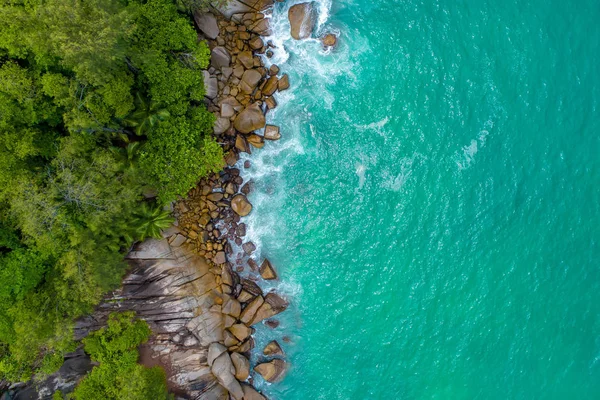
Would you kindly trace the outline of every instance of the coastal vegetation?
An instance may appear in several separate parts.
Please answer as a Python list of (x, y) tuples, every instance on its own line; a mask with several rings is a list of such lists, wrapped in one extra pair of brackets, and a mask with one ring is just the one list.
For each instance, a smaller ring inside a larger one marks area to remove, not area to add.
[[(214, 117), (203, 104), (204, 87), (200, 70), (208, 65), (210, 53), (206, 44), (198, 41), (186, 8), (170, 0), (0, 0), (0, 209), (0, 380), (25, 381), (35, 373), (51, 373), (61, 365), (64, 354), (76, 348), (72, 332), (75, 318), (90, 312), (106, 292), (117, 287), (126, 268), (122, 255), (134, 241), (157, 235), (171, 222), (163, 206), (194, 186), (200, 177), (221, 169), (223, 161), (222, 149), (211, 136)], [(81, 394), (104, 378), (104, 389), (116, 371), (114, 359), (104, 353), (119, 342), (114, 335), (125, 334), (121, 340), (130, 347), (118, 348), (127, 363), (118, 366), (156, 386), (157, 373), (137, 368), (131, 346), (147, 337), (147, 331), (129, 315), (111, 318), (112, 325), (87, 339), (86, 350), (100, 363), (78, 389), (76, 398), (89, 398)], [(126, 382), (115, 386), (116, 390), (143, 390), (128, 387)]]
[(137, 347), (148, 339), (151, 332), (146, 322), (135, 318), (133, 311), (132, 312), (112, 313), (109, 317), (107, 326), (91, 334), (83, 340), (86, 352), (90, 355), (92, 360), (99, 363), (89, 374), (80, 381), (72, 396), (76, 400), (98, 400), (119, 399), (142, 400), (150, 399), (163, 400), (172, 398), (168, 393), (166, 383), (165, 372), (159, 367), (147, 368), (137, 363), (138, 355)]

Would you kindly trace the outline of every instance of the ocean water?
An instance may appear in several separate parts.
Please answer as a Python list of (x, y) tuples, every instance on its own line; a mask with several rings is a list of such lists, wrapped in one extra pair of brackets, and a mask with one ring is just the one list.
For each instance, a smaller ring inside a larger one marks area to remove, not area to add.
[(272, 19), (277, 50), (273, 59), (291, 78), (292, 88), (278, 95), (279, 106), (267, 119), (280, 126), (283, 138), (248, 157), (253, 165), (243, 174), (257, 183), (250, 198), (256, 208), (248, 218), (249, 237), (259, 245), (257, 257), (269, 257), (282, 275), (276, 286), (293, 302), (275, 331), (261, 325), (257, 334), (259, 348), (274, 336), (282, 343), (291, 365), (285, 380), (277, 385), (255, 380), (268, 395), (281, 400), (328, 399), (600, 399), (600, 3), (596, 0), (457, 0), (453, 1), (363, 0), (318, 0), (319, 20), (316, 34), (333, 31), (340, 35), (338, 48), (326, 53), (317, 40), (296, 42), (290, 38), (286, 10), (298, 0), (275, 5)]

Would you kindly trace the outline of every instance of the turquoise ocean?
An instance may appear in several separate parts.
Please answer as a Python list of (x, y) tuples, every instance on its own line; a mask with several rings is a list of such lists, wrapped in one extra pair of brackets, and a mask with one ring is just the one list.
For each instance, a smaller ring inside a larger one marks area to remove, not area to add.
[(317, 39), (297, 42), (290, 38), (286, 10), (298, 0), (276, 3), (272, 19), (275, 54), (271, 60), (290, 76), (292, 87), (278, 96), (279, 107), (268, 115), (268, 122), (281, 126), (282, 139), (247, 157), (253, 165), (242, 173), (257, 184), (250, 198), (256, 208), (247, 219), (249, 236), (258, 245), (257, 257), (269, 257), (282, 276), (274, 285), (292, 301), (276, 329), (258, 327), (257, 349), (275, 336), (282, 344), (291, 364), (285, 381), (272, 385), (256, 379), (257, 386), (278, 400), (449, 399), (600, 399), (600, 3), (596, 0), (444, 0), (440, 1), (374, 0), (318, 0), (319, 20), (315, 35), (336, 31), (340, 42), (333, 51), (324, 51)]

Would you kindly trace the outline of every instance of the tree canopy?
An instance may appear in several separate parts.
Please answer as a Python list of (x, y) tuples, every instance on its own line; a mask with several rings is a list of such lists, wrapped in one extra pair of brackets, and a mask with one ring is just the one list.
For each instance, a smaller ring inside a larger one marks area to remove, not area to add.
[[(91, 311), (105, 293), (118, 285), (126, 268), (122, 255), (135, 240), (156, 235), (169, 219), (160, 212), (164, 205), (187, 192), (202, 176), (220, 170), (223, 162), (222, 150), (212, 136), (213, 115), (202, 104), (204, 88), (200, 70), (208, 65), (209, 51), (206, 43), (198, 41), (190, 17), (171, 0), (0, 0), (0, 172), (0, 379), (16, 381), (29, 379), (34, 372), (52, 372), (62, 363), (64, 353), (73, 349), (72, 320)], [(150, 190), (157, 192), (157, 200), (148, 200), (142, 195)]]

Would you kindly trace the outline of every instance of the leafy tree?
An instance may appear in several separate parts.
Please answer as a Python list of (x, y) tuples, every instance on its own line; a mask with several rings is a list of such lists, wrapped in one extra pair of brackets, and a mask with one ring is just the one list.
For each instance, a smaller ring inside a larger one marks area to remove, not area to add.
[(99, 362), (99, 366), (95, 367), (79, 384), (73, 394), (76, 400), (114, 400), (126, 399), (139, 400), (154, 399), (158, 400), (171, 398), (167, 392), (165, 373), (158, 367), (146, 368), (136, 363), (138, 356), (137, 347), (146, 341), (150, 335), (150, 330), (145, 322), (134, 318), (134, 312), (114, 313), (109, 316), (108, 326), (93, 333), (84, 340), (85, 350), (91, 356), (92, 360)]
[(139, 92), (136, 98), (136, 108), (124, 121), (127, 125), (135, 128), (136, 135), (141, 136), (145, 134), (156, 126), (161, 121), (163, 121), (171, 115), (166, 108), (160, 108), (159, 104), (147, 101)]
[(143, 203), (141, 207), (136, 211), (133, 223), (135, 227), (135, 231), (138, 240), (144, 240), (147, 238), (161, 238), (161, 231), (171, 226), (175, 219), (171, 217), (170, 211), (166, 210), (158, 205), (148, 205), (148, 203)]

